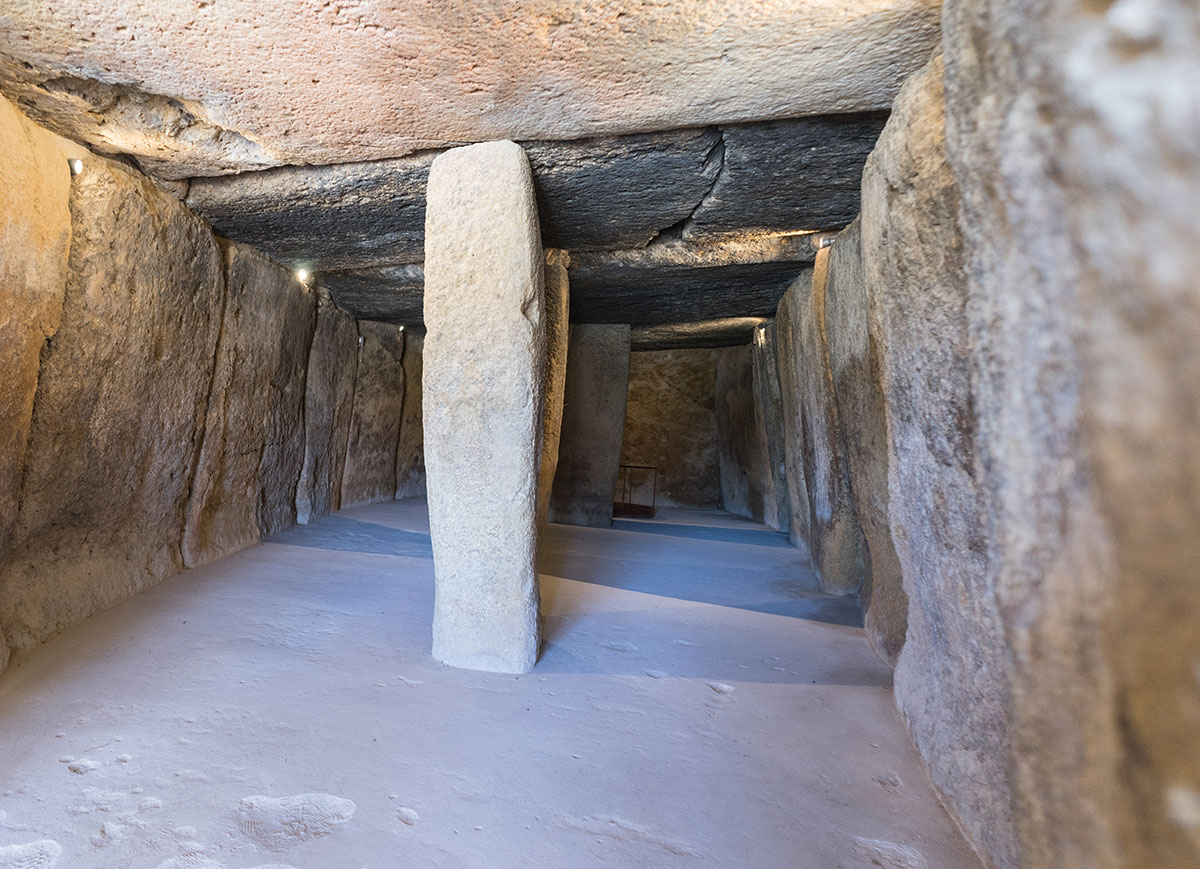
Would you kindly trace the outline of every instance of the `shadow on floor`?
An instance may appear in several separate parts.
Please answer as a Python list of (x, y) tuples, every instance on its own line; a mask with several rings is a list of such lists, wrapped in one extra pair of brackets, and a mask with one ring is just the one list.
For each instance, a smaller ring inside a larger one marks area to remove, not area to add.
[(267, 538), (265, 542), (326, 550), (424, 558), (433, 558), (429, 534), (403, 530), (337, 515), (328, 515), (308, 525), (297, 526)]
[(612, 529), (684, 538), (701, 539), (711, 541), (775, 547), (787, 547), (791, 545), (785, 534), (767, 529), (743, 529), (724, 527), (679, 524), (660, 522), (614, 519), (612, 523)]

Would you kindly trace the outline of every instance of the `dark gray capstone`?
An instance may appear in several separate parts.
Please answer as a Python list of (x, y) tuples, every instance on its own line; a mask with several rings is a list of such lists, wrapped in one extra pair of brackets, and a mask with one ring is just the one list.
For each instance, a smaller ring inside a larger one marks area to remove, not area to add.
[(730, 347), (749, 344), (753, 339), (755, 330), (765, 322), (763, 318), (753, 317), (731, 317), (712, 320), (637, 327), (631, 331), (631, 350), (636, 351), (648, 351), (677, 349)]

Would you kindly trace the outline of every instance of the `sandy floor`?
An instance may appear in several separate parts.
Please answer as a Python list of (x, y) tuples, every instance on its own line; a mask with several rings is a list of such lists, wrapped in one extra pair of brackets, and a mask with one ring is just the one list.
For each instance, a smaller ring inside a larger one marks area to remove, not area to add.
[(613, 531), (553, 526), (545, 555), (546, 647), (536, 671), (522, 678), (460, 671), (438, 665), (428, 655), (433, 585), (424, 503), (409, 500), (346, 511), (175, 578), (43, 646), (0, 679), (0, 869), (47, 867), (182, 867), (690, 867), (978, 867), (937, 802), (889, 698), (890, 673), (867, 648), (854, 604), (818, 594), (801, 555), (772, 531), (720, 514), (672, 510), (653, 522), (619, 521)]

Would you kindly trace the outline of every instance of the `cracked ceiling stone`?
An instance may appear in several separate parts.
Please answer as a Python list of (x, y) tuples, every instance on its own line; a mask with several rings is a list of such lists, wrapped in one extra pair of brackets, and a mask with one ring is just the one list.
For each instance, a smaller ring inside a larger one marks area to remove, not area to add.
[(760, 317), (730, 317), (705, 321), (634, 327), (631, 332), (631, 349), (635, 351), (649, 351), (698, 348), (715, 348), (746, 345), (752, 341), (755, 329), (769, 321)]
[(922, 66), (939, 38), (940, 4), (934, 0), (677, 0), (671, 3), (637, 0), (585, 5), (565, 0), (493, 0), (456, 4), (427, 0), (332, 3), (325, 0), (264, 0), (253, 5), (221, 2), (150, 3), (140, 0), (60, 5), (49, 15), (46, 0), (8, 0), (0, 14), (0, 88), (40, 123), (108, 153), (129, 153), (151, 172), (172, 179), (290, 165), (376, 160), (457, 144), (498, 139), (559, 140), (888, 108), (906, 76)]
[[(737, 317), (771, 317), (782, 294), (799, 273), (812, 265), (815, 255), (810, 235), (799, 234), (699, 244), (675, 239), (659, 239), (642, 249), (572, 253), (569, 269), (572, 323), (629, 323), (635, 325), (663, 325)], [(320, 280), (341, 307), (358, 318), (415, 326), (423, 323), (423, 269), (418, 263), (322, 273)]]

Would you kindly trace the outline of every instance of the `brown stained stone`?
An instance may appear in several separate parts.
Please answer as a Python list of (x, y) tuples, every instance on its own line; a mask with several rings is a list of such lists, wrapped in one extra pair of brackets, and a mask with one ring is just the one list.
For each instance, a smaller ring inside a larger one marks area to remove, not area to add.
[[(0, 166), (0, 369), (5, 375), (0, 378), (0, 560), (17, 513), (21, 476), (39, 371), (41, 348), (59, 326), (66, 285), (71, 223), (69, 208), (70, 176), (66, 155), (55, 137), (29, 122), (8, 102), (0, 98), (0, 152), (6, 156)], [(0, 622), (0, 672), (4, 669), (9, 654)]]
[(548, 521), (550, 499), (558, 463), (570, 332), (569, 313), (569, 281), (567, 269), (570, 258), (566, 251), (548, 249), (545, 253), (544, 276), (544, 304), (546, 327), (546, 370), (543, 405), (542, 442), (537, 511), (538, 522)]
[[(868, 308), (894, 305), (889, 283), (867, 283), (864, 274), (860, 221), (856, 220), (839, 234), (828, 255), (826, 290), (826, 328), (835, 399), (846, 452), (851, 495), (867, 548), (867, 565), (862, 592), (866, 632), (875, 650), (893, 666), (905, 641), (908, 602), (889, 524), (887, 409), (884, 384), (882, 336), (878, 334), (879, 318), (871, 319)], [(898, 257), (911, 255), (891, 248), (871, 253), (875, 260), (893, 265)], [(878, 277), (899, 277), (890, 271)]]
[(395, 498), (397, 454), (404, 409), (406, 378), (403, 361), (406, 338), (403, 328), (361, 319), (358, 323), (359, 346), (349, 438), (341, 486), (340, 503), (342, 509)]
[[(622, 445), (621, 463), (657, 467), (657, 501), (658, 505), (709, 508), (719, 507), (721, 495), (716, 410), (717, 351), (709, 348), (631, 353), (627, 408)], [(650, 478), (640, 475), (635, 478), (634, 503), (649, 503)]]
[(92, 158), (71, 184), (72, 234), (65, 299), (59, 328), (43, 350), (20, 491), (20, 510), (0, 572), (0, 619), (12, 648), (25, 649), (84, 618), (177, 572), (183, 565), (180, 548), (192, 468), (198, 452), (219, 327), (223, 284), (221, 253), (206, 226), (138, 173), (110, 161)]
[(719, 473), (722, 508), (727, 511), (759, 522), (764, 519), (764, 480), (766, 472), (762, 436), (755, 410), (755, 398), (751, 347), (745, 346), (720, 349), (717, 354), (716, 415), (718, 430)]
[(304, 459), (296, 496), (297, 522), (303, 524), (339, 509), (341, 484), (346, 456), (358, 354), (358, 331), (354, 319), (337, 307), (326, 289), (318, 287), (316, 291), (317, 307), (316, 324), (307, 365), (304, 407), (304, 428), (305, 436)]
[(424, 431), (422, 413), (422, 388), (424, 332), (419, 329), (406, 328), (404, 350), (402, 358), (405, 380), (402, 417), (397, 448), (396, 467), (396, 499), (419, 497), (426, 495), (426, 479), (424, 457)]

